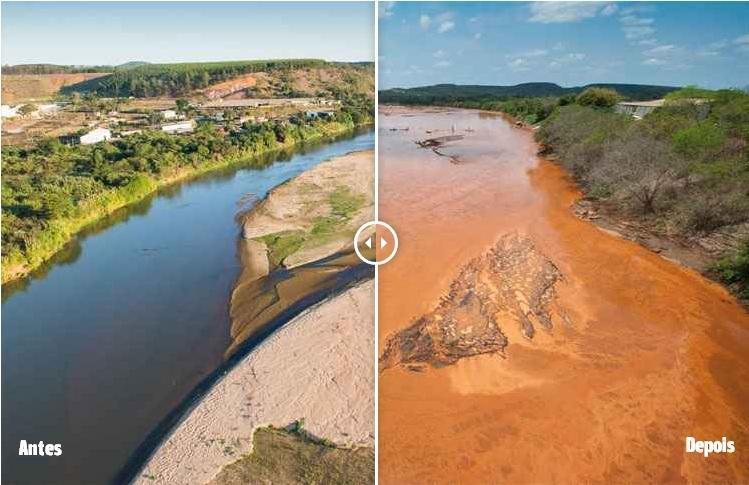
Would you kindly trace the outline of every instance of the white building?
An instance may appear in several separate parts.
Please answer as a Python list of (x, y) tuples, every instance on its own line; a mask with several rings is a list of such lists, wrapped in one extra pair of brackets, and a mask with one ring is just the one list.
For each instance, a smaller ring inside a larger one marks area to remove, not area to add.
[(167, 109), (160, 112), (161, 116), (164, 120), (172, 120), (177, 118), (178, 116), (177, 112), (175, 110), (171, 110)]
[(664, 105), (665, 101), (664, 99), (659, 99), (655, 100), (649, 101), (623, 102), (618, 103), (614, 108), (616, 112), (630, 115), (636, 119), (640, 119), (655, 110), (655, 109)]
[(0, 112), (1, 117), (4, 118), (8, 118), (18, 116), (18, 110), (20, 107), (20, 105), (15, 106), (5, 105), (1, 105)]
[(196, 123), (192, 120), (182, 122), (162, 125), (161, 130), (167, 133), (174, 134), (189, 133), (193, 132)]
[(104, 141), (110, 140), (112, 137), (111, 131), (105, 128), (97, 128), (80, 137), (80, 142), (82, 145), (86, 145), (98, 143)]

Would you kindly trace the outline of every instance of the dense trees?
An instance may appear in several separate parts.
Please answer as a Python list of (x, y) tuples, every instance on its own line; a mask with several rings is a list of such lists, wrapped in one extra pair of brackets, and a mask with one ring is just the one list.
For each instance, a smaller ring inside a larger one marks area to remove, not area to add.
[(288, 59), (284, 60), (272, 60), (164, 64), (146, 64), (127, 69), (117, 69), (110, 75), (83, 82), (63, 88), (62, 93), (83, 92), (92, 92), (102, 96), (122, 97), (127, 96), (143, 97), (166, 96), (182, 96), (196, 89), (202, 89), (212, 84), (230, 79), (245, 74), (264, 71), (289, 71), (300, 68), (319, 67), (329, 64), (322, 60), (310, 59)]

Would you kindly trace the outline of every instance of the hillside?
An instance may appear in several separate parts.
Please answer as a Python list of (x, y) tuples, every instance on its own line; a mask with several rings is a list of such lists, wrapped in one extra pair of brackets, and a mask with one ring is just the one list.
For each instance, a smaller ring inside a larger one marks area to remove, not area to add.
[(118, 69), (110, 75), (68, 86), (62, 90), (62, 94), (81, 93), (92, 93), (102, 96), (133, 96), (137, 97), (178, 96), (204, 96), (212, 99), (229, 96), (238, 97), (270, 97), (329, 96), (339, 98), (352, 94), (372, 94), (374, 90), (374, 63), (335, 63), (314, 59), (288, 59), (284, 60), (268, 60), (138, 65), (129, 69)]
[(108, 73), (92, 72), (88, 73), (20, 74), (2, 74), (2, 104), (13, 104), (30, 100), (39, 100), (55, 96), (63, 87), (77, 84), (106, 76)]
[(607, 83), (565, 88), (553, 83), (537, 82), (539, 83), (526, 83), (510, 86), (464, 85), (447, 84), (410, 88), (396, 88), (380, 91), (379, 100), (383, 103), (406, 104), (436, 104), (442, 102), (448, 102), (487, 99), (500, 99), (516, 97), (557, 97), (579, 93), (589, 87), (604, 87), (616, 90), (620, 94), (627, 99), (634, 100), (650, 100), (660, 98), (679, 88), (675, 87), (631, 84), (623, 84)]

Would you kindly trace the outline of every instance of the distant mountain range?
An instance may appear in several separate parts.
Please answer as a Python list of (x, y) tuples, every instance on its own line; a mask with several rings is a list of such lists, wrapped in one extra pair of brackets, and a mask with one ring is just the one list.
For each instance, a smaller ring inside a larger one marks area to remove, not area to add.
[(650, 85), (606, 83), (599, 83), (576, 87), (563, 87), (554, 83), (542, 82), (533, 82), (507, 86), (441, 84), (421, 87), (407, 88), (396, 88), (379, 91), (379, 99), (381, 103), (427, 104), (452, 101), (461, 101), (485, 99), (498, 99), (516, 97), (529, 97), (562, 96), (570, 94), (577, 94), (590, 87), (602, 87), (615, 90), (623, 97), (630, 100), (649, 100), (658, 99), (673, 91), (680, 89), (679, 87)]

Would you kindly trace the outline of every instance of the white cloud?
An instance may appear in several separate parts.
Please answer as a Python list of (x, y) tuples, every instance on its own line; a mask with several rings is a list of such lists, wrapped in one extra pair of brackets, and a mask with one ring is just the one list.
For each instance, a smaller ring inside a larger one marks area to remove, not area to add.
[(644, 65), (655, 66), (663, 65), (667, 64), (667, 61), (663, 59), (655, 58), (650, 58), (645, 60), (641, 63)]
[(625, 15), (620, 17), (620, 21), (623, 25), (632, 26), (637, 26), (650, 25), (654, 23), (654, 19), (650, 18), (644, 18), (638, 17), (634, 15)]
[(604, 16), (608, 16), (612, 15), (617, 12), (618, 8), (617, 4), (611, 3), (610, 3), (603, 8), (600, 13)]
[(394, 12), (393, 11), (396, 2), (392, 1), (382, 1), (384, 2), (379, 2), (379, 6), (378, 15), (379, 18), (386, 18), (392, 16)]
[(617, 9), (616, 5), (606, 2), (535, 2), (530, 5), (531, 16), (529, 22), (550, 23), (557, 23), (576, 22), (599, 15), (612, 15)]
[(749, 53), (749, 34), (746, 34), (739, 37), (738, 37), (734, 40), (734, 44), (736, 44), (739, 51), (746, 53)]
[(675, 52), (676, 48), (674, 45), (668, 44), (670, 45), (660, 45), (647, 50), (642, 53), (649, 57), (656, 57), (669, 55)]
[(551, 61), (548, 66), (553, 69), (560, 67), (567, 64), (574, 63), (584, 60), (587, 56), (583, 53), (568, 53)]
[(525, 59), (521, 58), (516, 58), (511, 61), (507, 64), (510, 69), (516, 72), (528, 71), (530, 68), (529, 63)]
[(440, 68), (445, 68), (451, 66), (451, 62), (447, 60), (442, 60), (435, 63), (434, 66)]
[(444, 33), (449, 31), (454, 29), (453, 28), (455, 27), (455, 23), (453, 21), (449, 20), (445, 20), (439, 24), (437, 31), (440, 33)]
[(431, 19), (430, 15), (422, 14), (419, 19), (419, 23), (422, 29), (426, 30), (427, 29), (428, 29), (431, 24)]
[(622, 29), (624, 33), (627, 40), (638, 40), (649, 36), (655, 33), (655, 29), (649, 26), (624, 26)]
[(481, 39), (482, 35), (482, 33), (481, 32), (474, 34), (474, 39), (477, 40)]
[(441, 58), (445, 56), (445, 53), (442, 49), (438, 50), (433, 53), (433, 57), (437, 58)]
[(470, 17), (468, 21), (472, 23), (474, 23), (478, 21), (479, 19), (479, 17)]
[(559, 42), (552, 47), (552, 50), (559, 51), (564, 50), (565, 47), (563, 43)]
[(637, 45), (639, 45), (647, 47), (654, 47), (658, 45), (658, 43), (657, 39), (651, 38), (649, 39), (643, 39), (636, 42)]
[(547, 55), (548, 51), (544, 49), (535, 49), (527, 51), (521, 53), (513, 54), (509, 54), (505, 56), (508, 58), (513, 59), (520, 58), (537, 57), (541, 57)]

